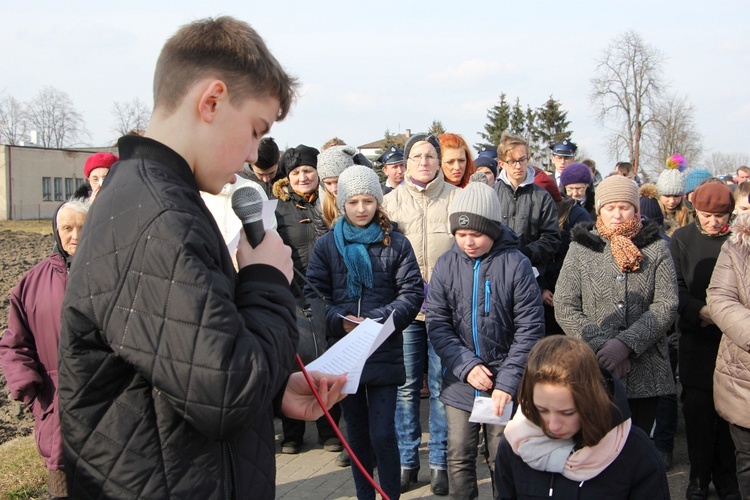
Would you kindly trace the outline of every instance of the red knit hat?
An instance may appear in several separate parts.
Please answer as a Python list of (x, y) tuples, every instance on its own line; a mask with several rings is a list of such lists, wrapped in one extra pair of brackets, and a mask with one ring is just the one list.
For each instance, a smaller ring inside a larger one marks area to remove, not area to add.
[(710, 182), (712, 183), (702, 184), (694, 191), (692, 201), (693, 207), (697, 210), (704, 212), (715, 214), (724, 214), (731, 213), (734, 209), (735, 204), (733, 194), (730, 188), (722, 182)]
[(540, 187), (548, 191), (551, 196), (556, 203), (561, 201), (562, 197), (560, 192), (553, 178), (541, 169), (534, 167), (536, 174), (533, 182)]
[(119, 157), (111, 153), (99, 152), (87, 158), (84, 167), (84, 175), (87, 179), (90, 175), (91, 171), (97, 168), (105, 168), (109, 169), (115, 162), (119, 161)]

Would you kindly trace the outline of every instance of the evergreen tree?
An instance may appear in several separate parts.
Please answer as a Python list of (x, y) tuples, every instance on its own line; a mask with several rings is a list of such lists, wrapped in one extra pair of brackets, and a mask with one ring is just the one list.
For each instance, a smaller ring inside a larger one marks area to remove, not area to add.
[(551, 96), (543, 105), (538, 108), (536, 113), (537, 119), (537, 124), (536, 128), (538, 136), (540, 142), (548, 144), (559, 142), (571, 137), (572, 131), (568, 129), (570, 122), (566, 120), (567, 112), (562, 110), (559, 102)]
[[(506, 99), (505, 93), (501, 93), (499, 103), (489, 109), (487, 114), (488, 122), (484, 127), (485, 131), (479, 134), (485, 143), (489, 143), (495, 145), (499, 144), (501, 133), (510, 126), (511, 109)], [(474, 147), (479, 149), (479, 144)]]
[(427, 133), (430, 134), (437, 136), (441, 134), (446, 133), (446, 131), (441, 121), (436, 119), (437, 120), (433, 120), (432, 124), (429, 128)]
[(520, 99), (517, 97), (511, 112), (509, 123), (509, 131), (514, 134), (520, 135), (528, 140), (526, 133), (528, 129), (526, 117), (520, 103)]

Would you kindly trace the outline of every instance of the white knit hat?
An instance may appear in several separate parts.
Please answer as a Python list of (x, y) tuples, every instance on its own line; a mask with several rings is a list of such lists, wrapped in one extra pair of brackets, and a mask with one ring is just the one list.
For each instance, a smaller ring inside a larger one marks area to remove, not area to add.
[(685, 194), (686, 186), (685, 178), (680, 170), (668, 168), (661, 172), (657, 180), (656, 185), (660, 195), (665, 196), (681, 196)]
[(383, 203), (383, 194), (379, 179), (376, 173), (370, 168), (360, 165), (353, 165), (342, 172), (338, 179), (337, 206), (341, 214), (344, 214), (344, 205), (347, 200), (353, 196), (361, 194), (369, 194), (375, 197), (379, 205)]
[(339, 177), (344, 170), (354, 164), (353, 156), (357, 154), (356, 149), (351, 146), (346, 145), (342, 146), (334, 146), (327, 149), (318, 155), (318, 161), (317, 165), (318, 175), (321, 180), (328, 178)]

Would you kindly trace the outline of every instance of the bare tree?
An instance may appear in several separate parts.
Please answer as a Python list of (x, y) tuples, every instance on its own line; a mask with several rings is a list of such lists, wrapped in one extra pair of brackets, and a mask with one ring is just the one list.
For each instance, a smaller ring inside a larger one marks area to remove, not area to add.
[(664, 58), (658, 50), (646, 44), (636, 32), (628, 31), (613, 40), (597, 64), (596, 74), (591, 80), (592, 87), (591, 102), (596, 107), (599, 120), (604, 126), (609, 122), (614, 122), (610, 139), (610, 152), (620, 159), (625, 152), (637, 171), (640, 163), (641, 141), (652, 124), (656, 109), (664, 87), (661, 74), (661, 67)]
[(29, 130), (36, 131), (39, 144), (44, 147), (64, 148), (78, 145), (82, 145), (82, 140), (88, 136), (82, 115), (75, 109), (73, 101), (67, 93), (51, 86), (45, 86), (26, 107), (27, 122)]
[(707, 169), (715, 176), (730, 174), (734, 174), (739, 166), (750, 164), (750, 156), (747, 154), (730, 154), (718, 152), (712, 152), (703, 163), (703, 167)]
[(142, 101), (138, 97), (126, 102), (114, 102), (112, 110), (112, 114), (115, 118), (115, 123), (112, 130), (120, 136), (126, 135), (132, 131), (145, 131), (149, 121), (151, 113), (151, 109)]
[(12, 96), (5, 96), (0, 102), (0, 143), (11, 145), (18, 145), (27, 138), (27, 130), (26, 117), (23, 103), (19, 101)]
[(688, 102), (687, 98), (672, 95), (661, 102), (656, 109), (653, 120), (653, 128), (649, 136), (646, 158), (650, 160), (650, 164), (657, 167), (650, 169), (655, 175), (665, 168), (666, 159), (673, 154), (679, 154), (685, 157), (690, 165), (696, 165), (700, 159), (702, 152), (701, 138), (695, 127), (693, 105)]

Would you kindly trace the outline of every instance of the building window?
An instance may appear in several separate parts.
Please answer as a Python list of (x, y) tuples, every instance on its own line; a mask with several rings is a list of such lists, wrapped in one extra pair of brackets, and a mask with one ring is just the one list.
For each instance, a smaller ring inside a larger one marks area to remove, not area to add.
[(65, 199), (71, 199), (74, 193), (74, 179), (72, 178), (65, 178)]
[(43, 188), (43, 201), (50, 201), (52, 200), (51, 195), (51, 178), (49, 177), (44, 177), (42, 178)]
[(55, 177), (54, 180), (54, 197), (55, 201), (63, 201), (63, 187), (62, 178)]

